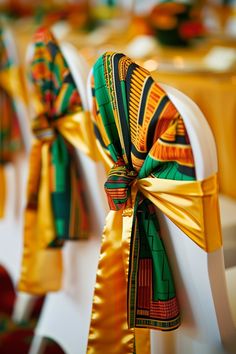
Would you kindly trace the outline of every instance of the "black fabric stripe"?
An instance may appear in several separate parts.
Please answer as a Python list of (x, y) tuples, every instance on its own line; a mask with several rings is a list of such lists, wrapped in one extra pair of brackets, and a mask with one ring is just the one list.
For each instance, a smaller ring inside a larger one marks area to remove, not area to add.
[(188, 144), (186, 141), (186, 137), (184, 136), (176, 135), (176, 140), (175, 140), (177, 144), (189, 145)]
[(149, 151), (153, 144), (153, 136), (155, 132), (155, 128), (160, 115), (163, 110), (165, 106), (169, 101), (169, 98), (166, 94), (162, 99), (160, 103), (159, 102), (158, 107), (154, 114), (149, 127), (147, 137), (147, 148)]
[(126, 75), (126, 93), (128, 104), (130, 100), (131, 88), (131, 81), (133, 74), (134, 70), (137, 68), (137, 64), (133, 63), (129, 65)]
[(98, 128), (94, 123), (93, 126), (93, 127), (95, 135), (97, 139), (100, 143), (103, 148), (107, 149), (107, 147), (104, 142), (102, 138), (101, 134)]
[(147, 154), (147, 152), (142, 152), (138, 151), (134, 145), (133, 146), (132, 144), (131, 151), (137, 158), (145, 160), (144, 159), (146, 158)]
[(153, 83), (153, 80), (150, 76), (145, 83), (143, 93), (142, 91), (141, 103), (139, 116), (138, 121), (138, 122), (141, 126), (143, 123), (145, 108), (145, 107), (147, 103), (147, 96), (150, 88)]
[(53, 61), (54, 60), (58, 52), (60, 52), (60, 50), (57, 44), (53, 42), (49, 41), (47, 45), (50, 53), (52, 57)]
[(194, 177), (195, 179), (195, 168), (193, 167), (186, 166), (178, 164), (178, 171), (181, 173), (186, 175), (187, 176)]
[[(119, 61), (124, 56), (119, 54), (114, 56), (114, 68), (113, 73), (114, 71), (114, 80), (117, 99), (117, 107), (119, 114), (122, 131), (122, 132), (124, 143), (125, 152), (128, 160), (129, 165), (132, 169), (132, 163), (130, 153), (131, 149), (130, 136), (130, 130), (128, 124), (126, 120), (126, 116), (125, 112), (124, 105), (121, 88), (121, 82), (119, 76)], [(128, 111), (128, 106), (127, 109)]]

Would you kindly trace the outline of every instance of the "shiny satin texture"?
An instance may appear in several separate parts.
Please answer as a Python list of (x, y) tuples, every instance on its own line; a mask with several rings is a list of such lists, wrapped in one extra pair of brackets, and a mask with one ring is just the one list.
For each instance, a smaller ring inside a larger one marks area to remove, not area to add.
[[(36, 141), (32, 148), (30, 158), (30, 172), (28, 182), (27, 194), (30, 194), (30, 190), (35, 190), (35, 184), (39, 184), (39, 172), (42, 164), (43, 165), (42, 172), (41, 184), (39, 187), (39, 207), (42, 212), (38, 215), (35, 210), (26, 209), (25, 216), (25, 228), (23, 256), (20, 281), (18, 285), (19, 290), (39, 294), (43, 294), (49, 290), (47, 289), (58, 290), (61, 286), (62, 258), (61, 249), (50, 249), (46, 247), (48, 243), (54, 236), (53, 219), (51, 209), (51, 203), (49, 191), (48, 180), (49, 167), (48, 160), (48, 154), (49, 144), (45, 144), (42, 148), (42, 143)], [(34, 225), (34, 242), (32, 242), (32, 225)], [(40, 161), (41, 153), (42, 151), (42, 162)]]
[[(25, 230), (24, 251), (20, 281), (18, 286), (20, 290), (37, 294), (43, 294), (49, 290), (55, 291), (61, 288), (62, 260), (62, 254), (61, 249), (48, 249), (47, 246), (55, 238), (55, 230), (51, 204), (49, 180), (49, 162), (48, 160), (51, 141), (42, 141), (35, 139), (31, 151), (28, 184), (28, 195), (30, 195), (30, 189), (35, 191), (35, 185), (39, 183), (40, 170), (41, 168), (41, 181), (39, 187), (38, 212), (31, 210), (26, 210), (25, 215)], [(94, 139), (92, 129), (92, 124), (88, 112), (78, 112), (66, 116), (56, 121), (54, 125), (66, 139), (81, 151), (94, 160), (96, 160), (97, 156), (92, 143)], [(31, 236), (32, 231), (34, 234), (34, 242), (31, 241)], [(33, 126), (38, 125), (34, 120)], [(38, 109), (40, 109), (40, 105), (37, 105)], [(34, 230), (31, 229), (34, 225)]]
[[(213, 252), (222, 246), (222, 242), (217, 192), (217, 176), (215, 175), (201, 181), (180, 181), (146, 178), (139, 180), (133, 184), (131, 194), (131, 207), (124, 210), (110, 211), (106, 219), (102, 240), (101, 255), (97, 277), (88, 349), (88, 354), (102, 354), (110, 347), (114, 348), (114, 353), (125, 353), (130, 354), (135, 353), (134, 342), (136, 342), (136, 353), (150, 353), (149, 329), (128, 329), (127, 320), (127, 279), (129, 268), (130, 243), (133, 220), (134, 203), (138, 189), (159, 209), (171, 220), (194, 242), (206, 252)], [(108, 288), (104, 284), (111, 284), (115, 281), (119, 282), (119, 297), (115, 291), (116, 286)], [(100, 338), (106, 338), (106, 347), (102, 347)]]
[[(88, 345), (88, 354), (118, 353), (127, 354), (141, 353), (150, 354), (150, 329), (129, 327), (129, 313), (127, 307), (129, 288), (128, 275), (133, 262), (130, 258), (131, 252), (131, 244), (132, 228), (134, 224), (135, 206), (137, 194), (142, 195), (149, 200), (182, 230), (184, 234), (206, 252), (213, 252), (222, 246), (222, 242), (218, 204), (218, 189), (217, 176), (212, 176), (202, 181), (173, 180), (158, 178), (151, 174), (147, 178), (134, 179), (129, 186), (131, 190), (129, 199), (124, 210), (109, 211), (103, 233), (101, 251), (94, 297), (92, 315)], [(101, 122), (101, 116), (97, 115), (98, 108), (95, 103), (94, 110), (94, 117), (96, 117), (103, 141), (107, 147), (110, 143), (105, 131), (105, 125), (109, 119), (109, 114), (106, 122)], [(114, 165), (114, 160), (97, 138), (97, 143), (106, 169)], [(119, 191), (115, 197), (119, 200)]]
[[(102, 240), (101, 256), (97, 273), (97, 280), (95, 288), (94, 306), (92, 316), (92, 324), (90, 331), (87, 354), (99, 354), (108, 353), (108, 348), (112, 348), (112, 354), (125, 353), (150, 354), (150, 341), (149, 330), (141, 329), (129, 329), (127, 323), (127, 285), (126, 280), (125, 267), (121, 266), (123, 263), (127, 263), (127, 259), (124, 258), (124, 254), (128, 255), (129, 245), (130, 240), (124, 241), (122, 249), (120, 245), (122, 242), (122, 210), (116, 212), (110, 211), (106, 219)], [(106, 338), (106, 346), (104, 347), (100, 338)], [(109, 287), (103, 285), (103, 281), (110, 285)], [(118, 295), (116, 291), (117, 287), (121, 290)]]
[(159, 209), (182, 230), (184, 234), (188, 237), (206, 252), (214, 252), (222, 246), (221, 228), (218, 201), (218, 187), (217, 176), (214, 175), (202, 181), (179, 181), (148, 178), (141, 179), (137, 183), (139, 190)]
[(84, 193), (83, 183), (77, 163), (76, 148), (92, 159), (96, 159), (94, 146), (93, 127), (88, 113), (84, 109), (80, 95), (72, 74), (56, 40), (47, 28), (40, 28), (36, 31), (33, 44), (34, 48), (29, 66), (29, 84), (31, 88), (31, 101), (34, 118), (31, 123), (34, 137), (30, 158), (29, 169), (27, 204), (25, 210), (25, 241), (19, 289), (30, 293), (41, 294), (60, 289), (62, 278), (62, 255), (61, 248), (65, 240), (87, 239), (89, 229), (87, 214), (86, 201)]
[(13, 68), (13, 66), (1, 71), (0, 72), (0, 87), (2, 87), (9, 95), (11, 97), (22, 100), (24, 103), (26, 100), (26, 94), (25, 89), (23, 85), (22, 73), (20, 68), (15, 66)]

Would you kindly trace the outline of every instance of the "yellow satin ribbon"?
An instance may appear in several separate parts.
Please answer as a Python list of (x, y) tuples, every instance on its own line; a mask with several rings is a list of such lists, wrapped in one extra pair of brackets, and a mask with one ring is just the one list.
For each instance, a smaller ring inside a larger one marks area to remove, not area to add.
[(122, 224), (122, 210), (118, 211), (110, 211), (106, 219), (105, 227), (103, 232), (102, 241), (102, 246), (100, 254), (99, 267), (97, 273), (94, 301), (92, 315), (87, 354), (102, 354), (106, 353), (123, 354), (131, 354), (135, 352), (135, 346), (137, 354), (150, 354), (150, 341), (149, 330), (143, 329), (132, 329), (128, 328), (127, 317), (127, 286), (125, 274), (125, 268), (123, 262), (123, 255), (125, 251), (121, 246), (122, 242), (121, 236)]
[(25, 88), (23, 82), (23, 76), (21, 70), (21, 68), (17, 66), (12, 66), (10, 67), (0, 71), (0, 87), (5, 90), (8, 94), (13, 100), (18, 98), (24, 102), (26, 102), (26, 93)]
[(73, 113), (66, 116), (54, 122), (54, 126), (66, 140), (70, 142), (73, 146), (77, 148), (94, 161), (98, 161), (99, 157), (94, 141), (95, 137), (94, 138), (93, 128), (90, 115), (90, 112), (86, 111), (80, 111), (82, 112)]
[(88, 346), (88, 353), (93, 354), (114, 353), (134, 354), (134, 337), (135, 339), (137, 353), (150, 353), (149, 330), (128, 328), (127, 309), (127, 290), (131, 236), (135, 198), (138, 190), (147, 198), (171, 220), (194, 242), (206, 252), (212, 252), (222, 247), (222, 242), (217, 190), (217, 176), (214, 175), (202, 181), (180, 181), (160, 179), (150, 177), (135, 181), (131, 188), (131, 199), (130, 207), (122, 211), (110, 211), (107, 217), (102, 239), (102, 245), (97, 277)]
[[(32, 191), (39, 190), (37, 210), (26, 209), (25, 216), (25, 225), (24, 250), (21, 275), (18, 286), (19, 290), (36, 294), (44, 294), (49, 291), (55, 291), (61, 289), (62, 261), (62, 253), (60, 249), (48, 249), (47, 246), (55, 237), (54, 218), (53, 220), (49, 181), (49, 150), (52, 140), (43, 140), (35, 139), (32, 147), (29, 166), (28, 195), (32, 195)], [(67, 115), (62, 118), (55, 121), (51, 128), (57, 129), (64, 138), (81, 151), (95, 161), (98, 159), (95, 148), (92, 123), (88, 112), (82, 111)], [(36, 119), (32, 122), (34, 127), (41, 124)], [(37, 107), (39, 112), (40, 106)]]
[[(54, 291), (58, 290), (61, 286), (62, 260), (61, 249), (48, 249), (46, 246), (54, 236), (53, 218), (52, 218), (50, 194), (48, 183), (49, 179), (49, 166), (48, 155), (49, 143), (43, 144), (39, 141), (35, 141), (32, 148), (30, 158), (30, 166), (28, 182), (28, 188), (27, 193), (30, 195), (32, 191), (39, 189), (38, 210), (27, 208), (25, 212), (24, 245), (20, 280), (18, 286), (19, 290), (36, 294), (44, 294), (49, 290)], [(41, 164), (42, 162), (41, 183), (38, 187), (40, 175)]]
[(147, 198), (172, 221), (194, 242), (200, 247), (207, 252), (212, 252), (218, 249), (222, 246), (221, 226), (220, 220), (218, 200), (218, 190), (217, 175), (214, 175), (201, 181), (180, 181), (151, 178), (145, 178), (137, 181), (137, 186), (144, 196)]

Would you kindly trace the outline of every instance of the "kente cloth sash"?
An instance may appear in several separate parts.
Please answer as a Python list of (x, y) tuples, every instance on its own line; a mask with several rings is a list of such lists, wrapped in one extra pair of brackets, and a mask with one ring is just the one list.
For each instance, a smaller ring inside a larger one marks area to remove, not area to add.
[(75, 148), (78, 148), (90, 157), (94, 157), (91, 145), (93, 140), (91, 137), (92, 127), (88, 114), (84, 110), (79, 93), (67, 64), (54, 37), (46, 28), (41, 28), (35, 34), (34, 50), (29, 72), (31, 96), (35, 117), (32, 121), (32, 130), (35, 137), (30, 155), (27, 201), (25, 212), (24, 243), (21, 278), (19, 284), (20, 290), (38, 294), (58, 290), (61, 285), (62, 256), (60, 248), (65, 240), (87, 239), (88, 231), (88, 225), (84, 186), (80, 174)]
[(16, 109), (16, 99), (20, 99), (25, 104), (25, 94), (23, 80), (20, 68), (15, 62), (15, 58), (11, 57), (11, 50), (13, 49), (8, 47), (13, 44), (8, 42), (5, 29), (0, 28), (0, 112), (1, 110), (0, 117), (0, 218), (4, 217), (7, 184), (4, 171), (4, 167), (9, 163), (12, 163), (18, 152), (20, 152), (23, 148), (23, 141)]
[(110, 166), (105, 187), (110, 209), (104, 229), (95, 289), (88, 345), (88, 354), (117, 353), (150, 353), (149, 329), (173, 330), (180, 325), (180, 313), (173, 278), (162, 238), (155, 207), (159, 209), (183, 231), (190, 239), (207, 252), (211, 252), (221, 247), (222, 242), (219, 219), (216, 176), (212, 176), (202, 181), (196, 181), (193, 153), (182, 117), (161, 87), (152, 78), (149, 72), (139, 66), (122, 54), (107, 53), (98, 59), (93, 68), (92, 86), (93, 98), (93, 121), (97, 144), (106, 167)]

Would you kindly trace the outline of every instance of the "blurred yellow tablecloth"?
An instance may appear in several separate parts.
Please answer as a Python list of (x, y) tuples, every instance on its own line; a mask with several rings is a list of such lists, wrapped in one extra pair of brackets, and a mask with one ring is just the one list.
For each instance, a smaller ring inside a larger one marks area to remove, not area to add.
[(156, 72), (154, 76), (160, 82), (166, 83), (180, 90), (194, 100), (203, 112), (209, 123), (213, 132), (217, 146), (219, 167), (219, 172), (220, 188), (223, 193), (236, 198), (236, 185), (235, 181), (236, 175), (236, 74), (227, 75), (196, 73), (197, 74), (166, 73), (162, 72), (160, 73)]
[[(192, 73), (183, 70), (173, 71), (157, 71), (152, 73), (156, 80), (173, 86), (185, 93), (197, 103), (207, 119), (212, 129), (216, 142), (218, 153), (220, 189), (223, 193), (236, 198), (236, 184), (235, 182), (236, 170), (236, 73), (224, 73), (226, 74), (196, 72)], [(88, 62), (91, 67), (97, 57), (107, 50), (114, 50), (126, 53), (124, 36), (121, 41), (119, 33), (116, 36), (106, 29), (105, 44), (99, 42), (99, 36), (105, 36), (99, 32), (91, 36), (87, 36), (79, 32), (73, 31), (67, 33), (63, 40), (70, 42), (75, 45)], [(193, 49), (169, 49), (159, 47), (154, 57), (171, 62), (176, 56), (186, 60), (200, 60), (208, 51), (210, 47), (217, 45), (222, 45), (222, 41), (200, 46), (197, 50)], [(25, 58), (26, 48), (31, 39), (36, 26), (30, 23), (22, 27), (18, 25), (15, 29), (16, 38), (22, 59)], [(228, 45), (231, 47), (236, 47), (236, 42), (227, 43), (224, 40), (223, 45)], [(148, 57), (144, 60), (140, 60), (141, 65)]]

